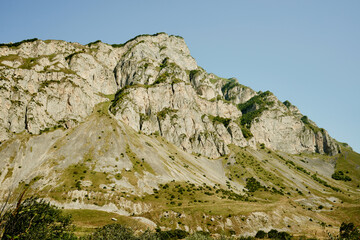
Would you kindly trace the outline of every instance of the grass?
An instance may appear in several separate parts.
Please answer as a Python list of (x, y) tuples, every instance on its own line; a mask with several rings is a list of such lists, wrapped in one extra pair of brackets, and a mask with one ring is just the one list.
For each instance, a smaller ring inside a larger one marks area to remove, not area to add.
[[(135, 230), (141, 229), (145, 230), (147, 227), (146, 225), (130, 217), (125, 216), (114, 213), (107, 212), (98, 210), (82, 209), (63, 209), (64, 213), (72, 216), (73, 223), (76, 227), (75, 232), (77, 236), (82, 236), (89, 233), (95, 231), (95, 228), (101, 227), (108, 224), (117, 223), (121, 224), (125, 226), (130, 227)], [(113, 222), (112, 218), (116, 218), (118, 220)]]
[(131, 149), (128, 144), (126, 147), (126, 154), (129, 158), (133, 165), (133, 169), (134, 171), (140, 173), (142, 176), (144, 173), (144, 171), (151, 172), (149, 173), (155, 174), (154, 170), (151, 167), (145, 160), (144, 158), (140, 159), (137, 156)]
[[(228, 171), (228, 176), (232, 181), (236, 181), (245, 186), (246, 184), (246, 178), (251, 178), (255, 175), (269, 186), (266, 187), (274, 187), (279, 188), (281, 192), (286, 188), (283, 183), (282, 179), (269, 171), (266, 170), (262, 165), (262, 163), (249, 152), (247, 150), (234, 145), (229, 145), (229, 148), (233, 154), (229, 156), (234, 158), (234, 164), (229, 164), (228, 166), (229, 161), (225, 161)], [(272, 188), (268, 189), (271, 190)]]
[(337, 156), (335, 156), (336, 161), (336, 165), (335, 170), (337, 171), (341, 171), (345, 173), (353, 180), (351, 181), (346, 182), (347, 185), (354, 187), (359, 188), (360, 182), (360, 154), (353, 151), (351, 148), (347, 147), (341, 147), (341, 153)]
[[(108, 185), (113, 183), (112, 178), (113, 176), (108, 173), (94, 171), (90, 165), (92, 163), (79, 163), (77, 164), (71, 165), (59, 173), (59, 177), (58, 184), (55, 188), (48, 188), (48, 195), (54, 199), (61, 202), (69, 200), (67, 194), (69, 191), (80, 190), (85, 190), (89, 192), (105, 192), (111, 189), (106, 189), (100, 188), (100, 185)], [(95, 199), (85, 198), (84, 200), (96, 205), (101, 205), (105, 204), (105, 199)], [(89, 186), (83, 186), (83, 182), (88, 181), (92, 184)]]

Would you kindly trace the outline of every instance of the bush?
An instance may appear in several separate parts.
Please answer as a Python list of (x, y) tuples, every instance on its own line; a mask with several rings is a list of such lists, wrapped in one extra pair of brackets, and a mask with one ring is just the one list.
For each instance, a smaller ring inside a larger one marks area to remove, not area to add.
[(360, 239), (360, 229), (357, 227), (352, 223), (344, 223), (344, 221), (341, 225), (340, 230), (340, 239), (354, 240), (359, 239)]
[(250, 177), (252, 178), (247, 178), (246, 181), (246, 186), (245, 186), (248, 190), (250, 192), (254, 192), (263, 187), (261, 185), (254, 177)]
[(129, 228), (125, 227), (122, 225), (116, 223), (114, 224), (110, 224), (106, 225), (101, 228), (97, 229), (93, 234), (86, 236), (88, 237), (82, 238), (85, 240), (135, 240), (136, 238), (133, 233), (133, 231)]
[(341, 171), (335, 171), (332, 175), (331, 177), (336, 180), (349, 181), (353, 180), (348, 176), (346, 175)]
[(182, 239), (186, 238), (189, 234), (189, 233), (183, 230), (177, 229), (173, 230), (165, 231), (159, 231), (157, 234), (159, 238), (159, 239), (163, 240)]
[(267, 233), (265, 231), (261, 230), (260, 230), (256, 233), (255, 238), (259, 238), (262, 239), (267, 237)]
[(69, 239), (77, 239), (75, 235), (72, 233), (73, 229), (71, 222), (71, 215), (66, 216), (62, 214), (61, 210), (51, 205), (43, 200), (40, 200), (34, 197), (31, 197), (22, 202), (20, 199), (15, 209), (11, 209), (6, 212), (3, 217), (3, 223), (4, 228), (3, 233), (3, 239)]
[(213, 240), (212, 236), (211, 238), (210, 235), (210, 234), (206, 232), (197, 232), (187, 237), (186, 240)]

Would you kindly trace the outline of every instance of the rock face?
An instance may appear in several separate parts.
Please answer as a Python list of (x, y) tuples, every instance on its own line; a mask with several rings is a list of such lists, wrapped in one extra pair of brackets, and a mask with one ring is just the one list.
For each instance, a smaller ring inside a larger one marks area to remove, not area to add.
[(326, 131), (319, 128), (304, 116), (292, 105), (281, 103), (273, 94), (257, 92), (238, 83), (237, 79), (224, 79), (208, 73), (197, 65), (182, 38), (162, 33), (150, 36), (139, 36), (123, 45), (109, 45), (98, 41), (84, 46), (80, 44), (54, 40), (25, 42), (17, 46), (0, 46), (0, 104), (3, 106), (0, 111), (0, 141), (3, 142), (11, 138), (14, 134), (26, 131), (32, 134), (37, 134), (56, 127), (70, 128), (85, 120), (93, 111), (96, 105), (116, 95), (109, 109), (117, 120), (125, 123), (135, 130), (147, 134), (161, 135), (170, 142), (190, 153), (195, 153), (215, 158), (229, 153), (228, 145), (232, 144), (242, 147), (249, 146), (256, 147), (256, 143), (264, 144), (268, 148), (289, 153), (315, 152), (333, 155), (339, 152), (339, 147)]

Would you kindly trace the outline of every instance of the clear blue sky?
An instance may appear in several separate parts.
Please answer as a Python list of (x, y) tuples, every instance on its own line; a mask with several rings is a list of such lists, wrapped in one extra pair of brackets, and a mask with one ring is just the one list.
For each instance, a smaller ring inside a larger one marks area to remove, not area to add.
[(203, 68), (222, 77), (235, 77), (243, 84), (257, 90), (271, 90), (281, 101), (288, 100), (299, 108), (303, 114), (307, 115), (321, 127), (327, 129), (334, 138), (340, 141), (349, 143), (356, 151), (360, 152), (360, 33), (360, 0), (315, 0), (249, 0), (245, 1), (237, 0), (216, 1), (208, 0), (151, 0), (105, 1), (91, 0), (56, 1), (42, 0), (2, 1), (0, 16), (0, 42), (14, 42), (36, 37), (42, 39), (58, 39), (85, 44), (98, 39), (108, 43), (122, 43), (139, 34), (151, 34), (162, 32), (183, 36), (189, 47), (192, 55)]

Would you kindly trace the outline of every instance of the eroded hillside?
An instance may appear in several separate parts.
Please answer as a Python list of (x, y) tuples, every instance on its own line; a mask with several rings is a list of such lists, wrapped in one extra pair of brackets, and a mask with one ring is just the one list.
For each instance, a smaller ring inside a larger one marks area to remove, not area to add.
[(17, 192), (25, 188), (68, 209), (85, 209), (102, 210), (138, 218), (152, 227), (157, 226), (217, 232), (234, 231), (239, 234), (253, 234), (258, 230), (276, 228), (296, 233), (325, 234), (325, 230), (335, 232), (342, 221), (359, 221), (360, 156), (345, 145), (337, 142), (288, 101), (282, 103), (270, 92), (256, 92), (233, 79), (224, 79), (207, 72), (195, 63), (182, 37), (160, 34), (139, 36), (124, 44), (109, 45), (99, 41), (85, 45), (54, 40), (36, 40), (0, 46), (0, 101), (3, 106), (0, 111), (0, 190), (3, 198), (10, 189)]

